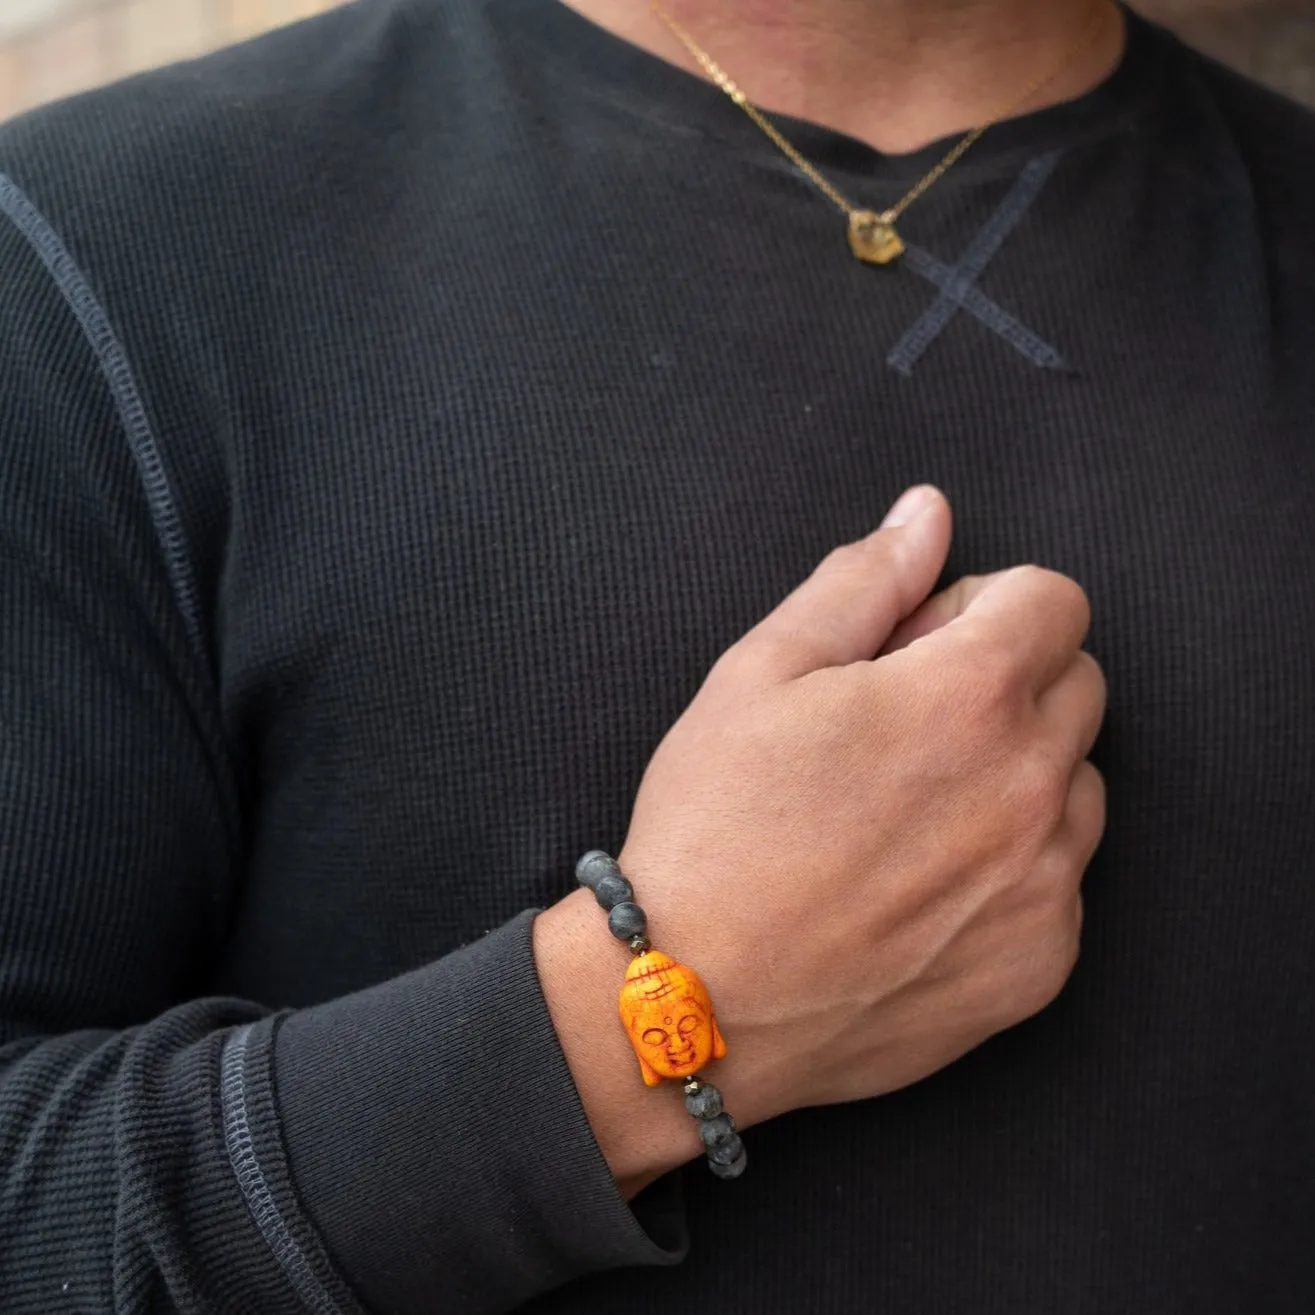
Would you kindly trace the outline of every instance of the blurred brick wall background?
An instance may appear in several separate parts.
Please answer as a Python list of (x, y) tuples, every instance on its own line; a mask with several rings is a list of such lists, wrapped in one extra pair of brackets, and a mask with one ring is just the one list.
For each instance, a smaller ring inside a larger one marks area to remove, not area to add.
[(184, 59), (332, 7), (339, 0), (0, 0), (0, 119), (37, 104), (163, 63)]
[(1131, 0), (1132, 6), (1176, 29), (1196, 46), (1315, 107), (1315, 0)]
[[(338, 0), (0, 0), (0, 119), (37, 104), (159, 64), (179, 60), (332, 7)], [(1132, 0), (1136, 8), (1173, 26), (1197, 45), (1315, 106), (1315, 0)]]

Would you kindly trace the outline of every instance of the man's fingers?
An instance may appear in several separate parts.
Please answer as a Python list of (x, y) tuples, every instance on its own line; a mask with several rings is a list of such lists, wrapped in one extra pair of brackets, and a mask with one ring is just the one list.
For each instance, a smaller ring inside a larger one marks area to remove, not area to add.
[(944, 590), (928, 599), (897, 626), (882, 651), (883, 656), (897, 651), (941, 628), (963, 612), (972, 598), (989, 582), (1002, 572), (984, 576), (964, 576)]
[(944, 567), (951, 539), (951, 512), (943, 494), (929, 486), (918, 486), (901, 497), (877, 533), (831, 552), (812, 575), (731, 650), (738, 658), (751, 660), (771, 680), (793, 679), (814, 670), (874, 658), (898, 623), (926, 598)]
[(1085, 871), (1103, 836), (1106, 820), (1106, 789), (1103, 777), (1090, 761), (1084, 760), (1075, 768), (1061, 831), (1064, 843), (1070, 846), (1081, 870)]
[(1091, 618), (1087, 595), (1074, 580), (1053, 571), (1030, 565), (1017, 567), (988, 578), (966, 603), (963, 612), (937, 631), (937, 639), (966, 644), (984, 657), (1003, 655), (1017, 672), (1021, 681), (1038, 695), (1066, 673), (1087, 635)]
[(1106, 709), (1106, 682), (1101, 668), (1090, 654), (1080, 650), (1064, 674), (1038, 698), (1038, 707), (1051, 732), (1076, 761), (1087, 758), (1098, 735)]

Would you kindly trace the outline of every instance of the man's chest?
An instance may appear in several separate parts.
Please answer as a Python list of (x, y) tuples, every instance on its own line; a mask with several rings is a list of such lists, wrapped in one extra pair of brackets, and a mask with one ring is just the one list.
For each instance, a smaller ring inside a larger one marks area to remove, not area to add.
[[(906, 483), (932, 480), (948, 492), (958, 519), (947, 579), (1032, 560), (1074, 576), (1092, 595), (1091, 647), (1108, 672), (1111, 709), (1097, 759), (1110, 778), (1111, 826), (1096, 878), (1128, 909), (1176, 911), (1207, 901), (1225, 942), (1238, 925), (1229, 901), (1238, 881), (1273, 883), (1268, 916), (1315, 924), (1301, 869), (1315, 823), (1315, 682), (1306, 656), (1315, 642), (1315, 451), (1304, 439), (1315, 424), (1245, 351), (1224, 371), (1166, 341), (1173, 376), (1108, 350), (1065, 372), (1005, 356), (990, 381), (971, 373), (1001, 343), (946, 332), (934, 384), (891, 370), (856, 327), (774, 321), (767, 302), (731, 339), (680, 332), (673, 314), (525, 334), (500, 363), (486, 333), (469, 369), (382, 417), (350, 414), (323, 451), (329, 421), (285, 426), (259, 469), (265, 491), (243, 511), (224, 580), (229, 718), (261, 777), (248, 899), (232, 942), (235, 985), (297, 1004), (418, 964), (569, 888), (572, 858), (590, 845), (619, 846), (644, 762), (720, 652), (778, 601), (832, 546), (870, 530)], [(300, 462), (330, 467), (313, 505), (293, 506), (273, 495)], [(339, 981), (331, 946), (351, 940), (354, 981)], [(299, 964), (297, 980), (280, 981), (279, 962)], [(323, 980), (305, 979), (306, 962), (322, 962)]]

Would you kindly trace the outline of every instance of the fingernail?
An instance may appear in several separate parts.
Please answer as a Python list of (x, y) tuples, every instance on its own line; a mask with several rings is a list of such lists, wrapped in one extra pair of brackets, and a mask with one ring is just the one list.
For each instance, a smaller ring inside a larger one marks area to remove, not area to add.
[(906, 525), (929, 508), (937, 500), (938, 492), (932, 485), (920, 485), (906, 491), (894, 504), (881, 524), (882, 530)]

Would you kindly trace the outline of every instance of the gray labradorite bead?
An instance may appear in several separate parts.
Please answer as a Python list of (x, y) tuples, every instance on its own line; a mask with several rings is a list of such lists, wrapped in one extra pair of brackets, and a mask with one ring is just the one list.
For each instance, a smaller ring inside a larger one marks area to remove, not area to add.
[(744, 1153), (743, 1143), (738, 1135), (733, 1134), (727, 1142), (719, 1146), (711, 1148), (707, 1151), (707, 1157), (710, 1162), (717, 1165), (730, 1165)]
[(709, 1083), (703, 1083), (699, 1090), (685, 1096), (685, 1105), (688, 1113), (697, 1119), (706, 1120), (713, 1119), (722, 1113), (723, 1106), (722, 1095), (716, 1087)]
[(609, 911), (619, 904), (633, 901), (634, 892), (630, 882), (618, 872), (602, 876), (594, 888), (595, 897), (600, 906)]
[(646, 915), (640, 906), (631, 902), (622, 902), (614, 905), (609, 912), (608, 923), (609, 930), (617, 939), (628, 942), (634, 937), (643, 936), (646, 930)]
[(713, 1118), (701, 1121), (698, 1126), (704, 1145), (709, 1148), (725, 1145), (735, 1136), (735, 1124), (733, 1118), (728, 1114), (723, 1113)]
[(595, 890), (600, 880), (605, 876), (620, 875), (617, 862), (602, 850), (591, 850), (582, 856), (576, 864), (575, 873), (578, 883), (588, 889)]
[(747, 1163), (747, 1152), (741, 1147), (738, 1157), (729, 1163), (721, 1164), (709, 1158), (709, 1166), (713, 1174), (720, 1179), (732, 1179), (737, 1178), (743, 1173)]

